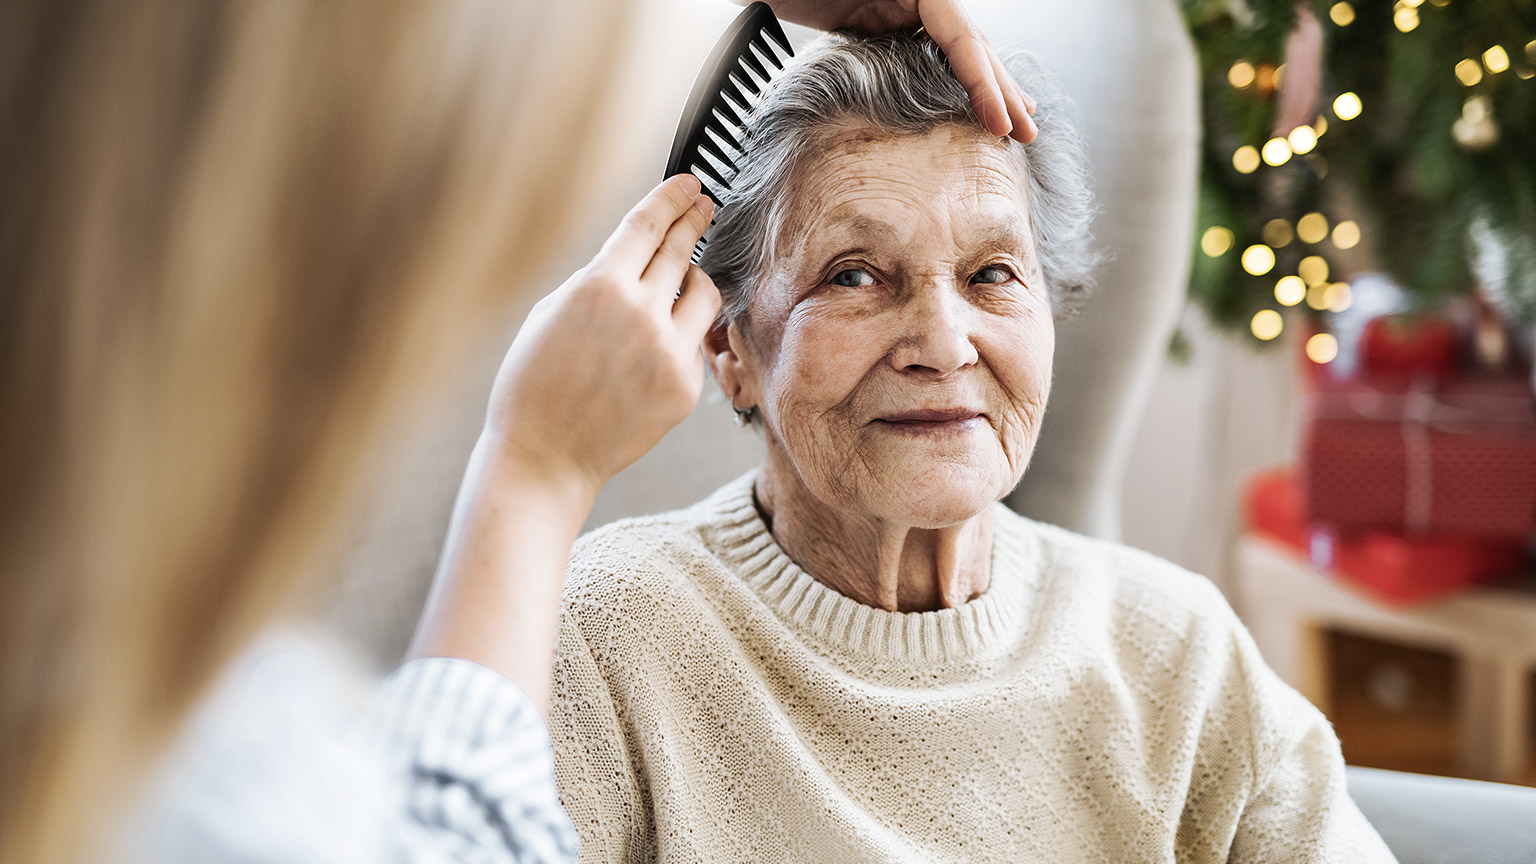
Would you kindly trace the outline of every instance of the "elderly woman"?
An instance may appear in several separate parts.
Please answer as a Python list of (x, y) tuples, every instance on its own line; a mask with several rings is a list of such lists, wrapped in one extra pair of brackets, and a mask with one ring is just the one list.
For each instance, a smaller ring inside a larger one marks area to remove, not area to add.
[(734, 178), (704, 263), (725, 304), (705, 347), (714, 376), (742, 420), (761, 427), (768, 448), (763, 466), (687, 510), (612, 524), (579, 542), (568, 573), (550, 719), (562, 800), (581, 833), (583, 861), (1391, 861), (1390, 854), (1347, 796), (1337, 741), (1324, 717), (1269, 670), (1220, 593), (1206, 580), (1141, 552), (1017, 517), (997, 503), (1024, 477), (1050, 391), (1054, 320), (1088, 289), (1090, 205), (1078, 143), (1062, 102), (1035, 68), (1013, 68), (1038, 100), (1039, 138), (1025, 146), (986, 134), (935, 46), (923, 35), (832, 39), (813, 48), (768, 91), (757, 113), (747, 166)]

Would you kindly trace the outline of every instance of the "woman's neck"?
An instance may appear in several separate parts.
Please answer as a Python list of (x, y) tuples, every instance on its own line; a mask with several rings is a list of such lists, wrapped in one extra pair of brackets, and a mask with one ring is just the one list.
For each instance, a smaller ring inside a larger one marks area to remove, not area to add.
[(788, 557), (820, 583), (860, 603), (889, 611), (914, 612), (956, 607), (983, 594), (989, 586), (993, 522), (991, 507), (964, 523), (935, 529), (901, 525), (829, 506), (805, 489), (796, 471), (775, 469), (775, 459), (768, 459), (754, 484), (754, 499), (773, 536)]

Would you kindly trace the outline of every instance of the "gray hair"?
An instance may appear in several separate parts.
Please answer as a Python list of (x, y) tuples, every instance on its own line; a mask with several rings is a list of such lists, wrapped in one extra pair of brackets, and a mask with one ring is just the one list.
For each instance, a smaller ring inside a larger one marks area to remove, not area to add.
[[(941, 50), (926, 34), (902, 32), (876, 36), (830, 34), (809, 47), (766, 89), (747, 120), (745, 158), (729, 179), (731, 189), (719, 189), (721, 207), (700, 264), (722, 292), (724, 321), (744, 321), (756, 283), (768, 272), (777, 240), (796, 201), (790, 200), (799, 169), (829, 136), (859, 125), (896, 136), (921, 135), (949, 125), (983, 129), (963, 86), (956, 80)], [(1090, 292), (1097, 258), (1089, 228), (1095, 211), (1085, 150), (1067, 97), (1034, 56), (1019, 51), (1004, 59), (1010, 76), (1024, 82), (1037, 103), (1038, 136), (1028, 145), (1013, 144), (1027, 169), (1029, 216), (1035, 246), (1055, 315), (1060, 318), (1075, 314)]]

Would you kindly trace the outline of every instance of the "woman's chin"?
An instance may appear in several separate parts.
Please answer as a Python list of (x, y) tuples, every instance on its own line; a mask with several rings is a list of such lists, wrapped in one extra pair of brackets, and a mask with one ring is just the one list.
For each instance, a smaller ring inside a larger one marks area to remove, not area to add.
[(1007, 493), (1008, 487), (988, 472), (976, 470), (975, 466), (948, 464), (926, 470), (914, 476), (903, 477), (900, 472), (893, 472), (877, 484), (878, 490), (866, 503), (874, 515), (884, 520), (917, 528), (936, 529), (964, 523), (983, 513)]

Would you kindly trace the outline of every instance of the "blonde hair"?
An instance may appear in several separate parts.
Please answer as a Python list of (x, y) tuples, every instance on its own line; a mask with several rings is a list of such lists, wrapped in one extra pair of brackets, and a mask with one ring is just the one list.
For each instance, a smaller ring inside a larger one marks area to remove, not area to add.
[(31, 0), (0, 9), (0, 406), (0, 860), (52, 864), (87, 856), (92, 838), (225, 661), (296, 599), (318, 571), (382, 421), (449, 366), (468, 329), (505, 308), (569, 226), (573, 183), (599, 136), (597, 103), (633, 4), (491, 0), (446, 3), (314, 2)]

